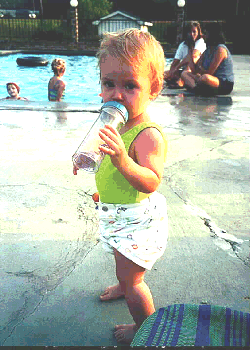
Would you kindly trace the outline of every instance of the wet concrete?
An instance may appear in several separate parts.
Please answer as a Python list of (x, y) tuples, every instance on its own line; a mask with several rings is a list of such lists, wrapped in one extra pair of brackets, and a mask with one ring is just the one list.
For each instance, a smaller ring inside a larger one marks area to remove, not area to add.
[[(1, 310), (0, 333), (0, 344), (8, 346), (27, 345), (63, 345), (72, 346), (117, 345), (112, 333), (113, 325), (132, 321), (124, 300), (104, 303), (99, 302), (98, 297), (106, 286), (116, 282), (113, 257), (104, 252), (98, 240), (98, 226), (97, 215), (91, 196), (96, 190), (93, 175), (81, 172), (76, 176), (72, 175), (71, 157), (98, 112), (99, 106), (88, 106), (17, 101), (10, 110), (2, 100), (0, 106), (1, 165), (0, 170), (0, 273), (1, 281), (0, 304)], [(250, 266), (249, 253), (249, 191), (250, 81), (250, 56), (233, 56), (236, 79), (235, 89), (231, 95), (208, 98), (195, 97), (181, 90), (163, 90), (162, 94), (149, 108), (156, 121), (163, 126), (169, 141), (169, 150), (162, 183), (158, 191), (167, 197), (169, 221), (169, 243), (164, 255), (146, 275), (146, 279), (152, 291), (156, 308), (175, 303), (210, 303), (250, 312), (249, 299)]]

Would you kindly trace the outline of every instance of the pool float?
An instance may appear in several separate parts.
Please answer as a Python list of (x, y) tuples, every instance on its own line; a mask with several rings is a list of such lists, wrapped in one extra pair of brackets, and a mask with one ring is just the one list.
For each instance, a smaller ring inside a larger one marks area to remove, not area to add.
[(27, 57), (17, 58), (17, 60), (16, 61), (19, 66), (26, 66), (30, 67), (41, 66), (46, 66), (48, 64), (48, 60), (44, 58), (37, 56), (29, 56)]

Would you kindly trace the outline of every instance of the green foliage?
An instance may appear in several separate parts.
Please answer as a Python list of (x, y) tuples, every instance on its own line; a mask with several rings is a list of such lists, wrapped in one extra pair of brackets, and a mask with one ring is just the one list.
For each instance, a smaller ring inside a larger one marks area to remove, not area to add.
[(78, 0), (78, 6), (79, 18), (82, 19), (86, 18), (91, 20), (98, 19), (107, 15), (111, 12), (113, 5), (112, 3), (107, 0)]
[(172, 21), (167, 22), (159, 21), (153, 21), (153, 26), (151, 27), (149, 27), (149, 32), (156, 37), (157, 40), (161, 42), (166, 42), (170, 44), (174, 44), (176, 39), (176, 26), (175, 22), (170, 22)]
[(12, 39), (19, 39), (24, 38), (28, 40), (36, 37), (41, 40), (48, 40), (49, 37), (51, 40), (55, 40), (62, 39), (62, 36), (66, 37), (68, 33), (67, 32), (67, 27), (63, 26), (65, 21), (57, 20), (52, 20), (28, 19), (1, 19), (0, 24), (0, 41), (7, 38)]
[(25, 1), (23, 0), (1, 0), (0, 8), (9, 9), (14, 9), (24, 7), (25, 9), (24, 3), (25, 5)]

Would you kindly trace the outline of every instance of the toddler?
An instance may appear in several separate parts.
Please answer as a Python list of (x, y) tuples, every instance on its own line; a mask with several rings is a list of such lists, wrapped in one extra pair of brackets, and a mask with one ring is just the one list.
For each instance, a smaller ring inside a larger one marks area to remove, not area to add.
[[(105, 248), (114, 254), (116, 266), (117, 285), (108, 287), (100, 297), (100, 301), (105, 301), (125, 297), (130, 312), (135, 323), (128, 325), (116, 325), (115, 330), (115, 336), (118, 342), (130, 343), (138, 329), (146, 318), (155, 312), (152, 295), (144, 280), (145, 271), (151, 269), (154, 263), (164, 252), (167, 242), (167, 209), (165, 197), (156, 192), (162, 178), (167, 148), (165, 137), (160, 127), (150, 119), (147, 110), (149, 103), (156, 98), (162, 88), (165, 58), (162, 47), (151, 34), (137, 29), (129, 29), (122, 32), (105, 34), (97, 55), (99, 62), (102, 94), (103, 102), (114, 101), (121, 103), (127, 108), (129, 116), (125, 125), (118, 131), (108, 124), (100, 130), (99, 135), (108, 147), (99, 146), (106, 155), (96, 175), (96, 183), (99, 194), (100, 237)], [(75, 165), (72, 172), (76, 175), (78, 169)]]

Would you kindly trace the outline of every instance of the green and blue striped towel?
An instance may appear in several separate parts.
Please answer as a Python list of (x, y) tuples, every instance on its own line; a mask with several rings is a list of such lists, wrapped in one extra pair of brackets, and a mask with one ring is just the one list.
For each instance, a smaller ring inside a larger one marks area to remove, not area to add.
[(130, 346), (249, 346), (250, 330), (250, 314), (224, 307), (209, 305), (175, 304), (165, 308), (161, 308), (146, 319), (136, 334)]

